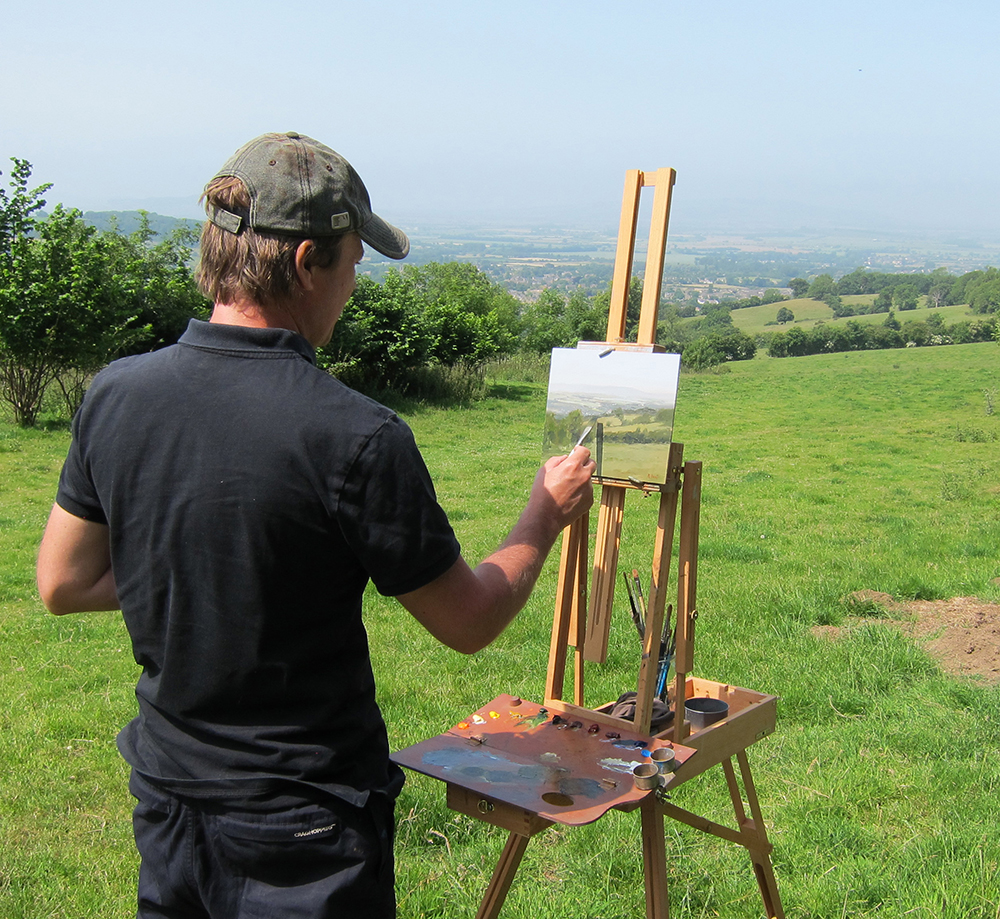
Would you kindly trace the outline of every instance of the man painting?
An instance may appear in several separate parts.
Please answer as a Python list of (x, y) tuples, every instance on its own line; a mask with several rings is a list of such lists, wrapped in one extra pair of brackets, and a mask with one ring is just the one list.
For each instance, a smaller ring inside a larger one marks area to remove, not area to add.
[(501, 547), (473, 569), (466, 563), (408, 428), (396, 415), (315, 367), (315, 349), (328, 341), (351, 292), (365, 243), (394, 259), (408, 254), (406, 235), (372, 213), (367, 189), (348, 162), (325, 146), (298, 134), (269, 134), (242, 146), (208, 185), (198, 280), (215, 305), (209, 322), (192, 321), (177, 346), (113, 363), (95, 379), (73, 424), (73, 440), (38, 557), (38, 585), (52, 613), (121, 609), (142, 671), (137, 685), (138, 715), (119, 735), (119, 748), (132, 769), (135, 838), (141, 856), (138, 917), (378, 917), (395, 915), (392, 862), (393, 805), (403, 774), (389, 761), (386, 729), (377, 705), (360, 600), (367, 582), (401, 602), (438, 640), (471, 654), (491, 642), (521, 609), (559, 532), (591, 504), (593, 463), (584, 447), (547, 462), (537, 474), (525, 509)]

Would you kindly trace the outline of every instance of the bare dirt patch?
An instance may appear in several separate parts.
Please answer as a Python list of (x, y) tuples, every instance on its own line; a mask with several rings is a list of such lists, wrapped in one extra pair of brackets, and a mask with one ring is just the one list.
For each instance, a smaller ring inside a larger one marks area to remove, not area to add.
[(1000, 604), (987, 603), (974, 597), (960, 597), (937, 601), (900, 601), (887, 594), (869, 590), (854, 592), (848, 599), (860, 611), (875, 606), (885, 610), (893, 618), (873, 620), (862, 615), (853, 618), (845, 626), (818, 626), (813, 629), (814, 634), (836, 639), (853, 626), (870, 621), (876, 621), (895, 626), (923, 645), (947, 673), (980, 678), (991, 683), (1000, 683)]

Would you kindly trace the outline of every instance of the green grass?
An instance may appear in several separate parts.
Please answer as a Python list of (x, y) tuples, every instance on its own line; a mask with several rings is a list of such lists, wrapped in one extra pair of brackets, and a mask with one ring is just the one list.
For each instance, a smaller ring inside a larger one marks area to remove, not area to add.
[[(867, 314), (834, 319), (832, 308), (821, 301), (803, 298), (731, 311), (733, 323), (738, 330), (751, 335), (757, 335), (765, 332), (784, 331), (792, 327), (810, 328), (820, 322), (836, 325), (853, 320), (863, 323), (884, 323), (887, 313)], [(921, 306), (914, 310), (894, 313), (901, 323), (910, 320), (924, 321), (932, 314), (940, 315), (946, 325), (974, 317), (966, 304), (936, 308)], [(876, 299), (874, 295), (843, 296), (842, 300), (845, 305), (869, 304)], [(781, 325), (775, 324), (777, 311), (783, 307), (790, 309), (795, 317), (794, 322)], [(922, 304), (927, 298), (921, 298)]]
[[(1000, 459), (994, 442), (959, 437), (961, 430), (1000, 434), (1000, 415), (988, 414), (983, 392), (998, 387), (998, 346), (982, 344), (733, 363), (726, 372), (682, 376), (674, 436), (704, 465), (696, 674), (780, 696), (778, 730), (749, 752), (772, 840), (779, 887), (788, 917), (942, 917), (996, 919), (1000, 912), (1000, 838), (994, 829), (1000, 778), (1000, 689), (944, 676), (926, 653), (883, 621), (852, 629), (838, 642), (812, 637), (812, 625), (842, 622), (851, 612), (845, 596), (864, 587), (909, 598), (1000, 597)], [(125, 771), (114, 748), (114, 734), (132, 715), (135, 672), (122, 623), (112, 614), (49, 618), (33, 595), (32, 561), (67, 443), (66, 431), (26, 432), (0, 424), (0, 841), (0, 915), (13, 919), (133, 915), (133, 870)], [(542, 696), (555, 584), (553, 558), (525, 612), (492, 647), (469, 659), (439, 646), (393, 601), (369, 595), (367, 617), (380, 696), (394, 749), (435, 734), (503, 690), (536, 699)], [(506, 380), (495, 398), (461, 410), (411, 409), (409, 419), (469, 558), (475, 560), (499, 543), (527, 494), (539, 457), (545, 386)], [(588, 828), (553, 828), (532, 840), (502, 914), (506, 917), (629, 917), (643, 914), (639, 827), (636, 815), (612, 814)], [(398, 894), (403, 918), (473, 915), (506, 834), (446, 809), (442, 784), (411, 775), (398, 804)], [(672, 917), (759, 917), (763, 912), (744, 850), (671, 823), (667, 829)], [(607, 665), (588, 668), (588, 701), (597, 704), (632, 686), (638, 664), (635, 637), (620, 597)], [(629, 495), (621, 566), (648, 568), (656, 501)], [(675, 802), (723, 823), (731, 819), (720, 769), (711, 771), (675, 791)]]

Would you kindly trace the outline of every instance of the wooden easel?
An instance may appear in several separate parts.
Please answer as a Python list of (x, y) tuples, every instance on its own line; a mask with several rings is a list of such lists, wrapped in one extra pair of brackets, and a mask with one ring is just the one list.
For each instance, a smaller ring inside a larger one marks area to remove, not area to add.
[[(770, 848), (745, 749), (775, 729), (776, 697), (692, 677), (701, 481), (701, 463), (683, 461), (683, 446), (671, 445), (664, 484), (600, 479), (601, 491), (593, 564), (589, 563), (589, 518), (585, 515), (564, 531), (545, 692), (545, 705), (566, 720), (592, 721), (675, 747), (680, 764), (667, 786), (671, 789), (715, 766), (721, 765), (734, 809), (736, 828), (721, 825), (674, 805), (660, 792), (639, 793), (631, 800), (613, 805), (622, 811), (640, 809), (647, 919), (668, 919), (664, 820), (665, 816), (748, 849), (768, 918), (785, 919), (770, 860)], [(631, 489), (660, 496), (634, 722), (612, 717), (610, 703), (589, 710), (584, 702), (584, 663), (606, 660), (626, 493)], [(660, 169), (651, 173), (627, 172), (611, 298), (606, 347), (631, 350), (662, 351), (654, 342), (674, 169)], [(530, 838), (561, 818), (522, 806), (498, 796), (471, 791), (449, 780), (448, 806), (511, 832), (479, 908), (476, 919), (497, 919)], [(675, 719), (670, 728), (651, 737), (650, 730), (678, 508), (680, 512), (677, 571), (675, 677), (671, 698)], [(644, 185), (654, 187), (653, 211), (637, 343), (625, 342), (626, 311), (634, 251), (639, 196)], [(685, 719), (685, 701), (697, 695), (726, 700), (730, 714), (722, 721), (694, 731)], [(573, 702), (563, 700), (570, 645), (574, 647)], [(405, 765), (421, 769), (417, 746), (397, 755)]]

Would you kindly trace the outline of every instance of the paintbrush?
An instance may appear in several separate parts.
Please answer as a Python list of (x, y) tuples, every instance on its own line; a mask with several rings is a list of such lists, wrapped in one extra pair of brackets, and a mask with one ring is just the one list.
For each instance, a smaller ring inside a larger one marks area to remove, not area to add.
[(632, 573), (632, 577), (640, 611), (644, 622), (646, 617), (646, 605), (639, 576), (637, 569), (633, 569)]
[[(670, 633), (670, 626), (672, 615), (672, 606), (668, 604), (665, 616), (663, 630), (661, 637), (660, 654), (656, 695), (665, 702), (666, 682), (675, 649), (675, 633)], [(667, 645), (667, 634), (671, 634), (670, 646)]]
[(644, 641), (644, 637), (645, 631), (643, 619), (640, 614), (636, 599), (633, 590), (633, 586), (626, 572), (621, 572), (625, 582), (631, 610), (632, 619), (641, 641)]

